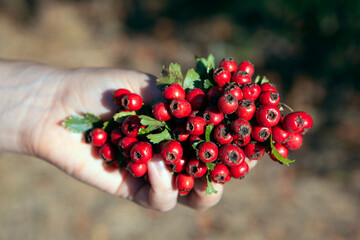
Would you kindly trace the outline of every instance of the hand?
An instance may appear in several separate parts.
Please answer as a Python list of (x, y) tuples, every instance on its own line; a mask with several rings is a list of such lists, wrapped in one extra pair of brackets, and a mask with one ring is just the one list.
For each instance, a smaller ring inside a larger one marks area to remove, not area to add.
[[(206, 209), (216, 204), (221, 198), (223, 189), (221, 184), (213, 184), (219, 193), (205, 196), (206, 181), (197, 179), (194, 190), (186, 197), (179, 197), (174, 183), (173, 176), (157, 154), (148, 162), (148, 181), (144, 181), (143, 178), (134, 178), (126, 171), (114, 171), (106, 167), (91, 146), (83, 141), (83, 136), (68, 131), (61, 126), (60, 122), (72, 115), (84, 112), (89, 112), (99, 115), (103, 119), (110, 118), (115, 112), (117, 108), (112, 102), (112, 92), (119, 88), (125, 88), (142, 96), (145, 103), (149, 104), (155, 99), (161, 96), (161, 92), (156, 88), (154, 77), (146, 74), (128, 70), (108, 69), (77, 69), (73, 70), (55, 69), (39, 65), (27, 70), (33, 78), (32, 86), (25, 101), (25, 105), (29, 106), (28, 113), (33, 119), (25, 118), (21, 123), (21, 132), (25, 133), (27, 143), (22, 143), (26, 152), (37, 156), (48, 161), (63, 170), (70, 175), (105, 192), (133, 201), (144, 207), (164, 211), (172, 209), (178, 201), (198, 210)], [(18, 86), (22, 88), (21, 79)]]

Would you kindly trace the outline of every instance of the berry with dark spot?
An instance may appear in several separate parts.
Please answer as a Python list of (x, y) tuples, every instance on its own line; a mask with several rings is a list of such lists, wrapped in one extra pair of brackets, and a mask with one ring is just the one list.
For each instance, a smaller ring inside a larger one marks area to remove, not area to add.
[(243, 163), (245, 160), (245, 155), (242, 149), (233, 144), (224, 144), (226, 145), (222, 145), (219, 151), (219, 157), (220, 161), (229, 167), (236, 167)]
[(202, 142), (204, 143), (200, 143), (199, 147), (198, 151), (199, 150), (198, 156), (201, 161), (205, 163), (207, 163), (215, 161), (218, 157), (218, 148), (216, 144), (212, 142)]

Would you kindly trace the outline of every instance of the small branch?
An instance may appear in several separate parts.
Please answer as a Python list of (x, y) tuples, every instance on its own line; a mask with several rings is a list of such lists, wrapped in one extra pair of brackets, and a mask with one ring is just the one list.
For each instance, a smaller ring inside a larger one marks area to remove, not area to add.
[(281, 104), (281, 106), (286, 108), (292, 112), (294, 112), (294, 111), (291, 107), (284, 103), (279, 103), (280, 106)]

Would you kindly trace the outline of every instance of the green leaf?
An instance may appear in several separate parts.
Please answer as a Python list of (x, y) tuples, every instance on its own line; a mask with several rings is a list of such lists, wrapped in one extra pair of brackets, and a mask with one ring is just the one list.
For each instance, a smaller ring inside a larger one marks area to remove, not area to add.
[(209, 170), (213, 170), (216, 164), (216, 162), (209, 162), (211, 163), (206, 163), (207, 169)]
[(114, 121), (119, 122), (117, 123), (121, 123), (129, 116), (136, 115), (136, 112), (135, 111), (131, 111), (127, 112), (128, 111), (121, 111), (123, 112), (116, 113), (113, 117)]
[(213, 187), (212, 182), (210, 179), (209, 175), (208, 173), (206, 177), (207, 181), (207, 185), (205, 193), (207, 195), (211, 195), (212, 193), (217, 194), (218, 191)]
[(212, 124), (208, 125), (207, 124), (205, 131), (205, 141), (209, 142), (211, 141), (210, 137), (211, 139), (211, 133), (214, 127), (214, 125)]
[(192, 148), (195, 150), (197, 150), (197, 146), (201, 143), (206, 141), (203, 140), (199, 140), (201, 141), (197, 141), (192, 144)]
[(213, 55), (211, 54), (209, 54), (207, 60), (207, 72), (209, 73), (211, 69), (215, 69), (215, 59)]
[(214, 86), (212, 82), (208, 79), (205, 79), (203, 82), (203, 87), (206, 91), (207, 90), (212, 87)]
[(205, 58), (201, 58), (197, 56), (195, 56), (196, 64), (196, 69), (195, 67), (196, 72), (198, 72), (203, 79), (208, 78), (209, 78), (209, 74), (215, 67), (215, 61), (214, 56), (210, 54), (207, 59)]
[(187, 91), (196, 87), (194, 86), (199, 84), (196, 83), (201, 83), (200, 75), (192, 68), (190, 69), (189, 69), (184, 80), (183, 84), (183, 88)]
[(110, 132), (115, 128), (119, 126), (118, 123), (117, 123), (112, 119), (109, 121), (104, 122), (102, 127), (106, 132)]
[(166, 123), (162, 121), (157, 120), (151, 117), (144, 115), (139, 115), (139, 117), (141, 120), (141, 124), (148, 127), (145, 128), (147, 129), (145, 130), (148, 131), (143, 133), (148, 133), (155, 130), (166, 126)]
[(270, 81), (265, 77), (267, 76), (263, 76), (262, 81), (261, 79), (261, 84), (268, 82)]
[(84, 114), (84, 116), (76, 115), (70, 117), (62, 122), (62, 126), (71, 131), (77, 133), (82, 133), (94, 128), (94, 125), (100, 121), (101, 121), (100, 118), (95, 115), (88, 113)]
[(161, 75), (162, 77), (157, 79), (156, 82), (158, 87), (162, 90), (168, 85), (170, 85), (174, 83), (178, 83), (178, 84), (182, 85), (183, 79), (183, 77), (181, 71), (181, 67), (179, 64), (175, 63), (170, 63), (169, 68), (169, 70), (167, 70), (165, 66), (163, 66), (163, 70)]
[(172, 138), (168, 129), (164, 129), (162, 132), (154, 134), (148, 134), (147, 137), (150, 141), (151, 143), (156, 144), (161, 142), (165, 140), (172, 140)]
[(296, 161), (294, 160), (293, 160), (285, 158), (281, 155), (280, 154), (277, 150), (273, 144), (272, 139), (272, 133), (270, 136), (270, 140), (271, 152), (275, 157), (278, 161), (288, 166), (290, 165), (288, 164)]
[(85, 119), (92, 123), (96, 123), (100, 121), (101, 121), (100, 117), (95, 115), (91, 113), (85, 113), (84, 116), (85, 114)]
[(256, 77), (254, 81), (254, 83), (258, 84), (260, 82), (261, 78), (259, 75), (257, 76)]

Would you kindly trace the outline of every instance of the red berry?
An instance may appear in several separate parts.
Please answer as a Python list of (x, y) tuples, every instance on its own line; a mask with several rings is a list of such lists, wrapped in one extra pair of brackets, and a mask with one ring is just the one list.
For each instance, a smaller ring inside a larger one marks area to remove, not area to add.
[(201, 161), (205, 163), (207, 163), (212, 162), (216, 160), (218, 156), (218, 148), (216, 144), (212, 142), (204, 142), (199, 145), (199, 151), (198, 156)]
[(146, 128), (140, 123), (140, 119), (138, 115), (134, 115), (127, 117), (122, 124), (122, 130), (123, 132), (126, 136), (135, 137), (138, 135), (138, 132), (140, 128)]
[(116, 150), (113, 144), (109, 143), (105, 143), (100, 149), (99, 151), (99, 155), (106, 161), (111, 161), (115, 158)]
[(229, 170), (227, 166), (221, 163), (217, 163), (214, 168), (214, 169), (210, 171), (210, 177), (213, 182), (219, 183), (223, 184), (229, 181), (230, 179), (230, 174)]
[[(289, 157), (288, 156), (288, 149), (282, 145), (280, 144), (275, 143), (274, 146), (276, 148), (280, 155), (284, 157), (285, 158)], [(277, 161), (278, 161), (277, 159), (271, 151), (270, 150), (269, 156), (270, 156), (272, 160)]]
[(258, 124), (263, 126), (270, 127), (277, 125), (280, 120), (281, 113), (277, 107), (273, 105), (268, 104), (266, 105), (261, 105), (256, 112), (256, 117)]
[(235, 113), (238, 118), (241, 118), (249, 121), (250, 120), (252, 119), (254, 115), (256, 110), (256, 106), (255, 106), (254, 102), (253, 102), (248, 99), (244, 99), (239, 102), (239, 105)]
[(146, 163), (142, 163), (130, 162), (127, 165), (127, 169), (132, 175), (132, 176), (136, 177), (140, 177), (144, 176), (147, 172), (147, 165)]
[(189, 116), (191, 112), (191, 106), (189, 102), (184, 99), (178, 98), (180, 99), (173, 99), (170, 104), (170, 107), (169, 105), (171, 115), (177, 118), (183, 118)]
[(163, 159), (167, 164), (171, 164), (176, 162), (182, 158), (183, 154), (183, 149), (181, 145), (178, 141), (170, 140), (161, 146), (161, 155)]
[(238, 71), (234, 73), (232, 77), (231, 82), (234, 82), (240, 85), (251, 83), (251, 76), (245, 71)]
[(150, 143), (142, 141), (135, 143), (133, 147), (131, 148), (130, 155), (132, 161), (138, 163), (147, 163), (152, 157), (152, 147)]
[(186, 170), (187, 161), (183, 158), (180, 159), (176, 162), (172, 164), (168, 164), (168, 165), (171, 170), (172, 171), (176, 173), (178, 173), (182, 172)]
[(232, 143), (233, 139), (232, 133), (230, 127), (225, 125), (226, 124), (219, 124), (219, 125), (215, 127), (214, 132), (214, 138), (216, 142), (223, 145), (224, 144)]
[(243, 93), (243, 97), (244, 99), (248, 99), (252, 101), (255, 101), (259, 96), (261, 92), (261, 89), (259, 85), (255, 83), (251, 83), (243, 85), (242, 89)]
[(171, 119), (170, 111), (169, 106), (169, 104), (164, 102), (161, 102), (154, 104), (152, 108), (152, 111), (154, 118), (160, 121), (167, 121)]
[(231, 73), (223, 68), (221, 67), (220, 67), (216, 69), (215, 70), (213, 73), (213, 78), (217, 85), (221, 87), (223, 87), (225, 85), (230, 82), (231, 78)]
[(114, 91), (112, 95), (114, 103), (119, 106), (122, 106), (121, 99), (121, 98), (123, 95), (131, 93), (129, 90), (125, 89), (116, 89), (118, 90)]
[(121, 97), (121, 105), (125, 110), (132, 111), (136, 111), (140, 109), (141, 109), (143, 102), (142, 98), (137, 94), (133, 93), (128, 93), (130, 94), (126, 94)]
[(185, 141), (189, 138), (190, 134), (189, 133), (184, 126), (176, 126), (174, 132), (174, 139), (180, 142), (184, 142)]
[(215, 86), (211, 88), (210, 88), (206, 95), (207, 97), (208, 102), (212, 105), (217, 105), (218, 101), (221, 96), (223, 92), (223, 88), (220, 86)]
[(292, 132), (300, 132), (304, 130), (306, 128), (305, 132), (310, 128), (312, 127), (313, 123), (312, 119), (310, 115), (304, 112), (293, 112), (288, 114), (284, 117), (283, 122), (282, 124), (285, 131)]
[(197, 88), (193, 88), (188, 92), (186, 96), (186, 100), (190, 103), (191, 107), (196, 110), (201, 109), (205, 106), (206, 102), (206, 98), (205, 94), (201, 89)]
[(107, 139), (107, 133), (101, 128), (94, 128), (89, 134), (87, 138), (87, 141), (92, 145), (98, 147), (99, 147), (106, 143)]
[(250, 76), (251, 77), (253, 76), (254, 72), (254, 68), (253, 64), (248, 61), (244, 61), (240, 63), (238, 67), (238, 71), (243, 71), (247, 72)]
[(311, 127), (312, 129), (313, 124), (313, 121), (311, 117), (308, 113), (304, 112), (299, 112), (299, 113), (301, 116), (303, 120), (303, 128), (301, 132), (303, 134), (305, 134)]
[(239, 135), (243, 138), (244, 138), (248, 135), (250, 136), (252, 129), (252, 128), (249, 122), (246, 120), (239, 118), (235, 120), (234, 120), (231, 125), (232, 130), (234, 131), (235, 135)]
[(111, 141), (114, 145), (117, 145), (119, 140), (119, 139), (123, 137), (123, 134), (121, 128), (117, 128), (119, 127), (115, 128), (112, 130), (110, 135)]
[(279, 144), (283, 144), (288, 140), (290, 133), (284, 130), (282, 126), (282, 124), (278, 123), (280, 124), (278, 124), (272, 128), (272, 140)]
[(240, 87), (234, 84), (230, 84), (232, 85), (228, 85), (225, 89), (224, 91), (225, 93), (229, 93), (231, 94), (239, 101), (243, 99), (243, 95), (242, 91)]
[(223, 121), (224, 117), (224, 114), (215, 107), (207, 107), (204, 112), (203, 117), (206, 122), (207, 125), (213, 124), (215, 126), (219, 124)]
[(238, 71), (237, 70), (237, 64), (235, 60), (231, 57), (227, 57), (222, 59), (219, 65), (223, 68), (230, 72), (230, 73)]
[(245, 160), (245, 155), (242, 149), (233, 144), (224, 144), (226, 145), (222, 145), (219, 151), (219, 159), (226, 165), (231, 168), (234, 167), (236, 167), (243, 163)]
[(118, 141), (118, 147), (123, 156), (127, 158), (130, 158), (130, 151), (136, 142), (137, 143), (139, 140), (136, 138), (134, 137), (130, 137), (126, 136), (122, 138)]
[(252, 126), (252, 130), (251, 135), (254, 140), (258, 142), (264, 142), (270, 137), (271, 133), (271, 127), (267, 127), (256, 124), (253, 124)]
[(250, 143), (245, 146), (244, 146), (243, 150), (245, 154), (245, 156), (249, 158), (251, 160), (258, 160), (262, 158), (265, 152), (265, 146), (260, 143)]
[(186, 129), (189, 134), (192, 135), (198, 136), (203, 134), (205, 130), (206, 123), (204, 119), (201, 117), (190, 117), (187, 122), (186, 125)]
[(218, 107), (221, 112), (225, 114), (230, 114), (236, 111), (236, 110), (238, 106), (238, 101), (233, 95), (229, 93), (224, 93), (220, 98), (218, 102)]
[(231, 168), (229, 169), (230, 173), (230, 175), (232, 178), (239, 179), (243, 179), (248, 172), (249, 171), (249, 167), (247, 163), (245, 162), (244, 162), (237, 167)]
[(193, 158), (187, 163), (186, 170), (189, 175), (195, 177), (193, 178), (198, 178), (204, 176), (207, 171), (207, 167), (205, 163), (198, 160), (199, 159)]
[(246, 146), (250, 141), (251, 140), (251, 136), (250, 135), (246, 135), (245, 137), (240, 136), (242, 135), (234, 134), (233, 137), (233, 143), (240, 147)]
[(178, 189), (179, 195), (184, 196), (188, 194), (192, 189), (194, 186), (194, 178), (186, 173), (179, 173), (176, 177), (176, 178), (175, 182)]
[(287, 149), (291, 150), (295, 150), (300, 148), (302, 144), (303, 140), (303, 138), (301, 134), (299, 133), (289, 133), (289, 139), (283, 144)]
[(268, 82), (267, 82), (265, 83), (264, 83), (260, 85), (262, 93), (263, 92), (268, 91), (272, 92), (277, 93), (277, 89), (274, 87), (276, 86)]
[(259, 95), (259, 100), (260, 104), (264, 105), (269, 104), (271, 104), (277, 106), (280, 101), (280, 98), (278, 93), (271, 92), (269, 91), (264, 91), (266, 92), (261, 92), (260, 97)]
[(167, 87), (166, 88), (163, 92), (163, 96), (167, 101), (171, 101), (171, 100), (179, 98), (183, 98), (184, 99), (186, 95), (185, 92), (185, 91), (179, 84), (175, 83)]

